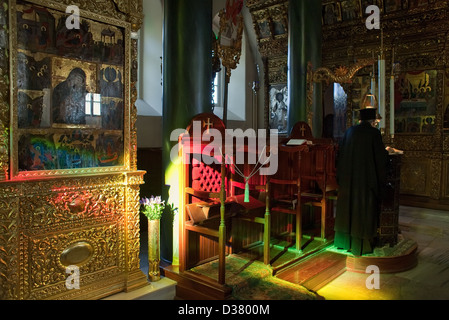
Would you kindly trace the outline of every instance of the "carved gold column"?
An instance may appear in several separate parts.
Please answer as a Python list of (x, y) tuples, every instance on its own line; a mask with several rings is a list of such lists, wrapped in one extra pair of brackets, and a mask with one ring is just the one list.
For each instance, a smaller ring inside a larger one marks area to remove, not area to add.
[(125, 191), (125, 197), (126, 201), (125, 208), (125, 228), (126, 256), (127, 258), (125, 267), (127, 276), (126, 283), (126, 290), (129, 291), (141, 287), (147, 283), (146, 277), (140, 269), (140, 260), (139, 256), (140, 250), (140, 214), (139, 210), (140, 206), (139, 200), (140, 194), (140, 185), (144, 183), (143, 178), (144, 172), (134, 172), (126, 174)]
[(129, 21), (131, 24), (131, 85), (130, 89), (131, 91), (130, 120), (131, 131), (130, 140), (130, 170), (137, 170), (137, 130), (136, 126), (137, 116), (137, 108), (135, 104), (138, 97), (137, 92), (138, 68), (138, 41), (137, 32), (141, 27), (143, 20), (143, 5), (142, 0), (130, 1), (130, 10)]
[[(17, 247), (19, 234), (18, 221), (18, 205), (17, 200), (10, 197), (11, 194), (17, 194), (17, 190), (12, 187), (4, 189), (0, 196), (0, 237), (0, 300), (13, 299), (17, 299), (18, 295), (19, 263), (17, 255)], [(8, 179), (9, 165), (9, 127), (10, 123), (9, 118), (10, 114), (9, 75), (9, 43), (8, 39), (9, 31), (9, 13), (7, 0), (0, 0), (0, 24), (4, 26), (0, 31), (0, 39), (5, 40), (0, 43), (0, 182)]]
[(19, 291), (19, 261), (18, 254), (19, 232), (18, 198), (14, 197), (20, 192), (15, 186), (11, 186), (4, 189), (0, 198), (0, 228), (2, 231), (0, 234), (0, 257), (0, 300), (16, 300), (20, 298)]
[[(129, 152), (130, 170), (135, 172), (128, 173), (126, 177), (125, 194), (126, 203), (125, 226), (127, 259), (126, 264), (127, 277), (126, 290), (132, 290), (146, 284), (146, 276), (141, 272), (139, 255), (140, 251), (140, 216), (139, 211), (140, 185), (144, 183), (143, 177), (145, 172), (137, 171), (137, 129), (136, 125), (137, 117), (137, 108), (135, 104), (137, 97), (138, 63), (138, 41), (137, 32), (141, 27), (143, 20), (143, 4), (142, 0), (130, 0), (128, 9), (129, 15), (128, 20), (131, 24), (131, 59), (130, 74), (131, 78), (130, 85), (130, 141)], [(118, 5), (119, 8), (125, 7), (124, 1), (114, 0)]]
[(0, 181), (8, 180), (9, 166), (9, 132), (10, 123), (9, 119), (10, 115), (9, 74), (9, 43), (8, 39), (9, 31), (9, 17), (8, 10), (9, 6), (7, 0), (0, 0), (0, 25), (4, 26), (0, 29), (0, 39), (4, 39), (0, 43)]

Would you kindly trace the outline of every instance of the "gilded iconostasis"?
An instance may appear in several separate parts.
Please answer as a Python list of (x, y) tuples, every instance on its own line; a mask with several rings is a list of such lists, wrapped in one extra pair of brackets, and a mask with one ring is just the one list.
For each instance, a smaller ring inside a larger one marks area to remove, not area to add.
[[(449, 163), (448, 159), (449, 133), (449, 95), (446, 84), (448, 78), (447, 57), (449, 57), (447, 33), (448, 29), (449, 7), (447, 1), (433, 0), (385, 0), (369, 1), (347, 0), (322, 0), (323, 44), (323, 66), (335, 70), (341, 66), (350, 66), (363, 59), (373, 59), (377, 61), (360, 70), (350, 83), (341, 83), (342, 88), (347, 96), (346, 118), (348, 127), (357, 120), (355, 110), (359, 109), (363, 98), (368, 91), (372, 90), (372, 77), (375, 76), (374, 92), (378, 94), (378, 61), (382, 52), (386, 67), (385, 116), (384, 142), (404, 151), (401, 174), (401, 198), (404, 204), (435, 207), (442, 207), (449, 198)], [(370, 29), (366, 27), (365, 21), (372, 12), (365, 13), (368, 5), (377, 5), (380, 10), (380, 29)]]
[[(120, 291), (141, 287), (147, 284), (146, 277), (139, 268), (140, 237), (139, 187), (142, 183), (145, 172), (136, 170), (136, 107), (137, 41), (130, 33), (138, 31), (142, 22), (142, 1), (120, 0), (77, 1), (76, 6), (69, 0), (0, 0), (0, 152), (0, 227), (3, 231), (0, 241), (0, 300), (45, 299), (98, 299)], [(67, 270), (77, 266), (79, 290), (71, 290), (67, 282)]]
[(124, 145), (123, 125), (124, 121), (124, 29), (85, 18), (79, 20), (79, 29), (66, 28), (67, 15), (63, 12), (46, 8), (20, 0), (17, 4), (17, 79), (18, 148), (18, 171), (88, 168), (123, 165)]

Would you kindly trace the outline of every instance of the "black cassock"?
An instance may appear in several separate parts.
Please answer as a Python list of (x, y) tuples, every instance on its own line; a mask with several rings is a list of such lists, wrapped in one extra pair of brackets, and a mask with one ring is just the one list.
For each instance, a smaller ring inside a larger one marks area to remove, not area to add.
[(380, 131), (367, 122), (362, 123), (347, 130), (340, 144), (337, 160), (337, 179), (339, 186), (339, 190), (335, 226), (335, 233), (334, 246), (350, 251), (355, 255), (360, 255), (372, 252), (374, 248), (380, 212), (380, 206), (386, 181), (386, 176), (388, 153), (385, 149)]

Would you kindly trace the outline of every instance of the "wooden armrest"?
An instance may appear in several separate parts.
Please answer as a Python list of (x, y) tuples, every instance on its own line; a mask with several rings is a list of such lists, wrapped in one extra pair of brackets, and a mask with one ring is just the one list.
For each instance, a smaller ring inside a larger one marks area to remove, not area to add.
[(190, 231), (218, 238), (219, 236), (219, 231), (205, 227), (197, 225), (194, 225), (192, 221), (186, 221), (185, 226), (186, 229)]
[(298, 183), (297, 180), (292, 180), (276, 179), (271, 179), (270, 178), (269, 183), (279, 184), (294, 185), (296, 185)]
[(185, 188), (185, 192), (193, 196), (201, 198), (217, 199), (220, 198), (220, 193), (209, 192), (196, 190), (192, 188), (188, 187), (189, 188)]

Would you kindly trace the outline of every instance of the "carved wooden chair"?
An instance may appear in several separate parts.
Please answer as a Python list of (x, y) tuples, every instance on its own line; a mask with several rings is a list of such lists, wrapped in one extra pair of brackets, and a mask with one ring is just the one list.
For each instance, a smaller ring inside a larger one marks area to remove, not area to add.
[[(224, 145), (225, 133), (225, 126), (219, 118), (212, 114), (200, 114), (194, 118), (186, 130), (186, 134), (179, 136), (180, 156), (182, 160), (181, 179), (181, 206), (180, 227), (180, 271), (183, 272), (213, 259), (218, 255), (219, 265), (218, 283), (223, 285), (225, 281), (225, 263), (226, 251), (229, 246), (229, 234), (227, 230), (227, 223), (229, 219), (226, 215), (226, 211), (230, 212), (229, 207), (233, 204), (225, 204), (228, 185), (228, 174), (225, 162), (222, 159), (221, 151)], [(204, 152), (212, 140), (207, 140), (211, 137), (222, 140), (214, 141), (220, 148)], [(221, 137), (216, 137), (213, 133), (219, 133)]]
[[(236, 222), (242, 222), (246, 227), (245, 229), (233, 232), (233, 251), (237, 252), (250, 247), (261, 240), (257, 229), (253, 228), (252, 224), (260, 225), (263, 229), (263, 234), (262, 238), (263, 244), (263, 261), (265, 265), (270, 265), (271, 218), (268, 201), (266, 177), (259, 174), (263, 164), (259, 163), (249, 164), (247, 160), (244, 164), (239, 164), (234, 161), (231, 173), (229, 200), (238, 205), (238, 213), (232, 218)], [(245, 154), (252, 153), (258, 156), (257, 147), (245, 145), (235, 146), (234, 154), (241, 153)], [(237, 227), (237, 223), (233, 223), (233, 227)]]
[(329, 209), (329, 200), (337, 200), (338, 190), (338, 186), (336, 182), (336, 174), (335, 159), (337, 150), (337, 146), (332, 139), (322, 138), (314, 138), (310, 128), (306, 122), (298, 122), (293, 128), (289, 139), (307, 139), (310, 143), (306, 152), (302, 152), (302, 159), (300, 171), (301, 183), (301, 195), (299, 205), (308, 205), (320, 208), (321, 216), (321, 224), (320, 237), (315, 237), (315, 239), (320, 239), (325, 242), (328, 234), (329, 235), (332, 224), (333, 216)]
[(279, 169), (277, 173), (267, 179), (268, 201), (271, 214), (282, 213), (286, 213), (295, 216), (295, 246), (297, 251), (301, 251), (302, 231), (302, 209), (300, 204), (301, 188), (300, 170), (303, 152), (308, 151), (308, 145), (298, 145), (290, 146), (282, 142), (279, 148)]
[[(326, 232), (329, 228), (326, 223), (329, 219), (328, 201), (336, 196), (337, 189), (335, 177), (335, 147), (331, 139), (315, 139), (308, 124), (304, 122), (298, 122), (293, 128), (289, 137), (281, 142), (279, 149), (279, 170), (277, 174), (269, 179), (270, 191), (271, 212), (280, 212), (295, 215), (295, 246), (298, 251), (302, 251), (303, 225), (303, 213), (304, 205), (321, 208), (321, 224), (320, 237), (313, 237), (326, 241)], [(303, 140), (304, 144), (288, 144), (292, 139), (299, 143)]]

